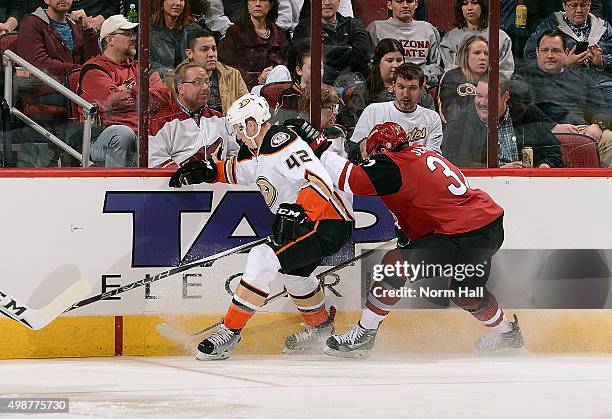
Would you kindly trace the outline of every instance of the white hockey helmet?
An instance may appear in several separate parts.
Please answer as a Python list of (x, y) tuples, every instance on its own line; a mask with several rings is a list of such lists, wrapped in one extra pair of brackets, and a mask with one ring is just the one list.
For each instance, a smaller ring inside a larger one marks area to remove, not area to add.
[[(249, 93), (237, 99), (230, 107), (227, 112), (226, 118), (227, 122), (230, 126), (238, 125), (238, 130), (242, 132), (248, 140), (252, 140), (258, 135), (261, 129), (261, 126), (271, 118), (270, 108), (266, 100), (262, 97), (255, 94)], [(252, 118), (257, 123), (258, 127), (257, 132), (252, 136), (248, 136), (245, 131), (246, 129), (246, 121)]]

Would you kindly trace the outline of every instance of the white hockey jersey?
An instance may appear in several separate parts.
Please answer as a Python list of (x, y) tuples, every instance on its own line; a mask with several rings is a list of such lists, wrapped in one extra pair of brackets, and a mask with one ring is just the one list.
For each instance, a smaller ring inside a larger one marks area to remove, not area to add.
[(256, 156), (245, 145), (241, 146), (238, 155), (217, 163), (220, 178), (216, 181), (244, 185), (257, 184), (271, 212), (276, 213), (281, 203), (298, 203), (304, 208), (310, 220), (338, 219), (353, 221), (352, 195), (336, 190), (331, 178), (320, 161), (314, 154), (308, 144), (298, 137), (295, 132), (283, 126), (272, 126), (265, 136)]
[(439, 116), (436, 112), (417, 105), (416, 109), (412, 112), (405, 112), (398, 110), (393, 101), (389, 102), (375, 103), (369, 105), (365, 108), (356, 125), (350, 141), (356, 142), (360, 142), (369, 135), (374, 126), (386, 122), (395, 122), (402, 126), (408, 136), (411, 145), (416, 144), (424, 145), (433, 150), (441, 154), (441, 145), (443, 137), (442, 124)]
[(149, 136), (149, 144), (148, 163), (149, 167), (162, 167), (177, 166), (192, 158), (199, 160), (205, 159), (207, 154), (216, 154), (222, 146), (220, 157), (224, 159), (231, 155), (237, 154), (239, 148), (233, 128), (228, 125), (224, 117), (214, 116), (202, 116), (198, 125), (193, 118), (175, 119), (165, 124), (155, 136)]

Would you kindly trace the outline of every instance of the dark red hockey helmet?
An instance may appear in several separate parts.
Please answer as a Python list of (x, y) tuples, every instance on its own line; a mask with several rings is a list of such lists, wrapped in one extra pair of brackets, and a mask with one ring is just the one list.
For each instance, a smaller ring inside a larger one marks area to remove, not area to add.
[(386, 152), (393, 151), (399, 146), (405, 143), (409, 142), (407, 135), (403, 128), (398, 124), (394, 122), (386, 122), (375, 126), (374, 127), (366, 140), (366, 152), (368, 156), (375, 154), (381, 154)]

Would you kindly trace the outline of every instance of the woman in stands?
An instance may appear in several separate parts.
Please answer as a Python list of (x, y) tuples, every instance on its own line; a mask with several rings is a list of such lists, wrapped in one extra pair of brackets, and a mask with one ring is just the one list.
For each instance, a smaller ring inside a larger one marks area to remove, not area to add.
[(475, 35), (468, 38), (460, 48), (456, 59), (458, 67), (446, 71), (441, 79), (438, 94), (438, 107), (440, 116), (443, 123), (446, 123), (454, 118), (463, 109), (469, 106), (473, 106), (476, 86), (480, 77), (488, 72), (488, 43), (487, 39), (479, 35)]
[[(344, 145), (347, 133), (343, 127), (336, 124), (336, 117), (338, 113), (340, 103), (340, 99), (338, 94), (334, 88), (326, 84), (322, 84), (321, 89), (321, 128), (327, 139), (332, 142), (331, 149), (343, 157), (347, 158)], [(299, 117), (310, 121), (310, 93), (309, 89), (303, 92), (299, 98), (298, 104), (299, 112)]]
[[(372, 68), (366, 81), (366, 85), (357, 85), (351, 93), (345, 95), (346, 108), (342, 112), (339, 118), (342, 124), (348, 128), (353, 128), (367, 105), (374, 103), (393, 101), (395, 97), (393, 86), (393, 78), (395, 69), (404, 63), (404, 49), (399, 41), (393, 38), (385, 38), (378, 43), (375, 49), (372, 64)], [(433, 98), (423, 91), (418, 105), (434, 110), (435, 108)]]
[[(488, 18), (489, 13), (488, 4), (488, 0), (456, 0), (455, 7), (455, 28), (448, 32), (443, 38), (440, 47), (443, 65), (445, 71), (459, 66), (456, 57), (459, 49), (466, 39), (474, 35), (479, 35), (488, 39), (488, 33), (489, 29)], [(504, 31), (499, 30), (499, 45), (500, 59), (499, 68), (501, 73), (509, 79), (512, 75), (514, 71), (514, 61), (512, 53), (512, 41)]]
[(153, 0), (153, 4), (151, 20), (150, 55), (151, 67), (151, 71), (157, 71), (162, 79), (169, 70), (177, 67), (182, 61), (186, 59), (185, 51), (188, 47), (188, 33), (192, 31), (202, 28), (194, 23), (196, 20), (191, 9), (190, 3), (183, 0)]
[(289, 41), (289, 32), (275, 24), (278, 14), (279, 0), (243, 0), (243, 10), (241, 20), (229, 28), (221, 41), (219, 49), (219, 57), (221, 62), (239, 69), (249, 91), (257, 84), (265, 84), (267, 78), (275, 65), (285, 64), (285, 56)]

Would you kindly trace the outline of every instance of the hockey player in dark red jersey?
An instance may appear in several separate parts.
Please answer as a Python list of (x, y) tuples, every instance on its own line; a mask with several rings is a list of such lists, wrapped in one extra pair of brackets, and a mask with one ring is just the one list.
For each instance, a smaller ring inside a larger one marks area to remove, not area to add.
[[(478, 339), (475, 346), (478, 351), (491, 351), (524, 346), (516, 315), (513, 322), (507, 320), (495, 297), (485, 287), (489, 275), (491, 258), (503, 243), (503, 210), (486, 192), (471, 188), (462, 172), (439, 154), (421, 145), (410, 145), (407, 135), (398, 124), (389, 122), (375, 126), (361, 147), (364, 161), (356, 165), (332, 152), (325, 151), (328, 146), (324, 138), (305, 121), (291, 120), (285, 123), (307, 140), (340, 190), (358, 195), (378, 195), (395, 217), (401, 230), (410, 240), (410, 250), (420, 252), (417, 260), (407, 252), (401, 256), (398, 250), (387, 254), (383, 263), (393, 263), (407, 257), (408, 261), (418, 263), (423, 256), (432, 258), (432, 262), (483, 263), (487, 268), (482, 276), (474, 275), (461, 281), (451, 278), (451, 289), (468, 286), (472, 289), (481, 288), (483, 297), (460, 296), (457, 292), (451, 300), (494, 331)], [(372, 348), (379, 325), (400, 298), (387, 290), (397, 290), (404, 286), (407, 278), (395, 276), (373, 282), (361, 319), (348, 333), (334, 335), (327, 340), (325, 352), (330, 355), (348, 357), (367, 357)]]

